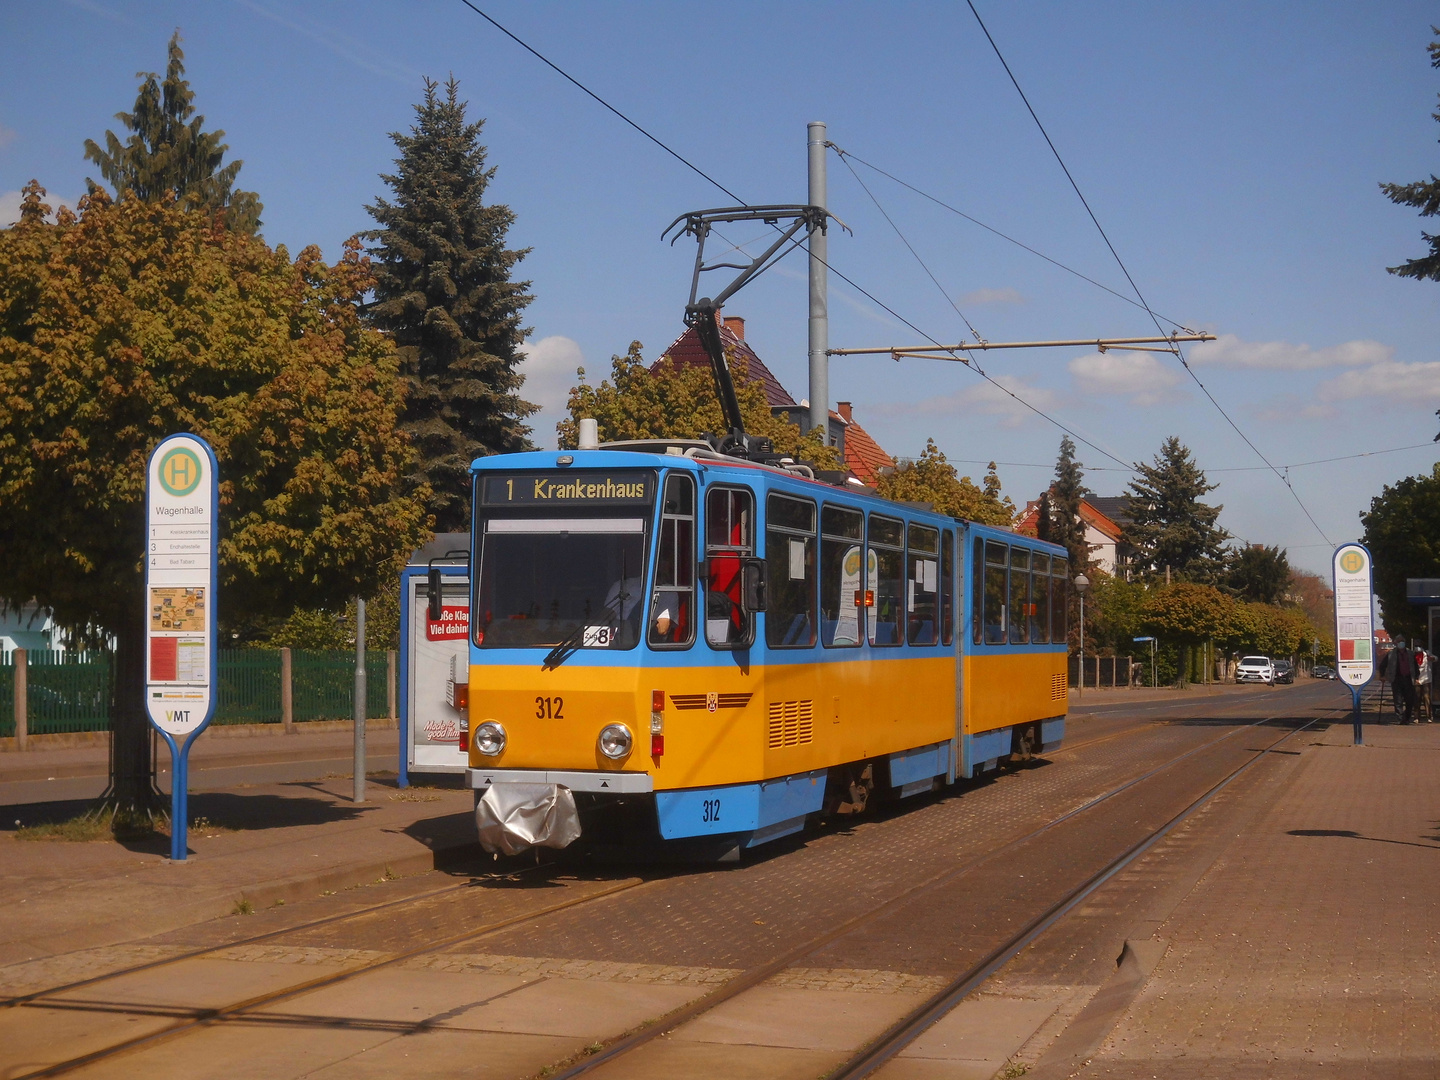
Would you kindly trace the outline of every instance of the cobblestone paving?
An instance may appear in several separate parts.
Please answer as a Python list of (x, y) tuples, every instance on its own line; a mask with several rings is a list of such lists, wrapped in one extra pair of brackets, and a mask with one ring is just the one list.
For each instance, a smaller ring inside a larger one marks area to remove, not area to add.
[(1312, 741), (1296, 784), (1211, 870), (1158, 933), (1171, 942), (1168, 953), (1084, 1076), (1088, 1078), (1287, 1076), (1400, 1077), (1440, 1075), (1438, 930), (1440, 915), (1440, 728), (1416, 728), (1366, 729), (1367, 747), (1348, 747), (1348, 730), (1336, 729)]
[(415, 958), (401, 965), (406, 969), (462, 973), (479, 972), (535, 978), (557, 978), (569, 980), (596, 980), (620, 983), (639, 983), (669, 985), (706, 985), (722, 983), (739, 973), (733, 969), (728, 969), (580, 960), (558, 958), (449, 953)]
[[(603, 918), (593, 907), (554, 916), (535, 926), (508, 931), (493, 939), (497, 952), (735, 968), (751, 967), (895, 896), (905, 888), (952, 869), (1142, 771), (1224, 733), (1236, 720), (1147, 728), (1141, 738), (1116, 738), (1055, 759), (1053, 763), (1006, 774), (900, 813), (786, 847), (782, 842), (751, 865), (686, 874), (604, 902)], [(885, 965), (920, 974), (937, 974), (930, 957), (912, 954), (886, 957)], [(940, 958), (947, 971), (956, 957)]]
[(183, 945), (141, 943), (111, 946), (76, 951), (0, 967), (0, 995), (20, 995), (83, 980), (135, 965), (169, 958), (191, 950)]

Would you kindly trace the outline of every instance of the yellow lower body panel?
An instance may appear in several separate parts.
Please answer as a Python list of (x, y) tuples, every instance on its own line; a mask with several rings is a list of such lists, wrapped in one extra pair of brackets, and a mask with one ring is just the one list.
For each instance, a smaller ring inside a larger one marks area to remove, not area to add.
[[(470, 677), (470, 730), (489, 719), (501, 723), (507, 734), (506, 746), (499, 756), (482, 756), (470, 742), (472, 767), (648, 772), (657, 791), (745, 783), (816, 770), (950, 739), (955, 733), (955, 658), (938, 652), (933, 656), (755, 667), (746, 672), (733, 663), (703, 668), (589, 668), (569, 665), (546, 671), (530, 665), (473, 665)], [(600, 730), (613, 723), (625, 723), (634, 737), (633, 749), (624, 761), (611, 760), (599, 751)], [(664, 754), (651, 757), (652, 691), (664, 691)]]
[(964, 658), (964, 731), (973, 734), (1065, 715), (1068, 707), (1067, 656), (1064, 652), (1006, 653), (969, 655)]

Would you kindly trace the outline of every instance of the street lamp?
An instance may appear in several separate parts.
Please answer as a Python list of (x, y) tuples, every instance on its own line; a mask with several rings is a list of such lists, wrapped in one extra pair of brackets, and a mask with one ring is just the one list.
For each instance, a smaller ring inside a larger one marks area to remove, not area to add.
[(1077, 575), (1072, 581), (1080, 600), (1079, 651), (1079, 664), (1078, 697), (1083, 699), (1084, 665), (1084, 596), (1090, 584), (1089, 580), (1083, 573)]

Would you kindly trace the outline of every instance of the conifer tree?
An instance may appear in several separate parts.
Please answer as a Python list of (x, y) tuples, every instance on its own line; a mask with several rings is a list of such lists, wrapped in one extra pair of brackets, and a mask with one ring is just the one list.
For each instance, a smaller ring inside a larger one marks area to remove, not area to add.
[(1072, 576), (1084, 572), (1089, 566), (1090, 547), (1085, 540), (1085, 526), (1080, 517), (1080, 503), (1092, 492), (1083, 484), (1083, 465), (1075, 459), (1076, 446), (1066, 434), (1062, 439), (1053, 482), (1048, 492), (1050, 516), (1048, 540), (1068, 548)]
[(1167, 437), (1152, 465), (1138, 465), (1139, 477), (1130, 482), (1127, 493), (1130, 522), (1125, 528), (1126, 535), (1137, 551), (1137, 562), (1142, 574), (1163, 576), (1168, 565), (1173, 576), (1192, 582), (1213, 583), (1224, 578), (1226, 566), (1225, 543), (1231, 536), (1216, 524), (1222, 506), (1210, 506), (1199, 500), (1219, 485), (1207, 483), (1205, 475), (1176, 436)]
[(476, 457), (531, 448), (524, 419), (538, 409), (517, 395), (524, 378), (516, 369), (528, 328), (521, 325), (521, 313), (532, 302), (528, 281), (511, 281), (512, 270), (530, 249), (508, 250), (504, 243), (515, 214), (504, 204), (485, 204), (484, 195), (496, 168), (486, 166), (487, 149), (478, 140), (485, 121), (468, 122), (453, 77), (443, 87), (428, 78), (411, 132), (390, 135), (399, 150), (396, 175), (382, 175), (395, 201), (379, 198), (366, 208), (380, 227), (368, 233), (377, 285), (370, 317), (374, 325), (393, 334), (408, 385), (403, 428), (419, 451), (419, 466), (411, 481), (432, 491), (428, 506), (438, 531), (463, 531), (469, 527), (469, 463)]
[(255, 193), (233, 189), (242, 161), (221, 165), (229, 146), (221, 141), (225, 131), (204, 132), (204, 115), (195, 115), (193, 92), (186, 78), (178, 30), (169, 41), (166, 76), (162, 84), (155, 73), (140, 73), (141, 83), (133, 113), (117, 112), (116, 117), (132, 134), (123, 144), (113, 131), (106, 131), (106, 149), (88, 138), (84, 145), (86, 158), (96, 163), (103, 178), (111, 184), (118, 198), (127, 192), (146, 202), (157, 202), (173, 194), (183, 208), (222, 211), (226, 227), (254, 234), (259, 229), (262, 206)]
[[(1432, 173), (1429, 179), (1407, 184), (1381, 183), (1381, 189), (1392, 202), (1418, 209), (1422, 217), (1433, 217), (1440, 213), (1440, 178)], [(1417, 259), (1408, 259), (1403, 265), (1387, 268), (1394, 275), (1421, 279), (1440, 280), (1440, 235), (1434, 235), (1421, 231), (1422, 238), (1430, 247), (1429, 253)], [(1427, 46), (1433, 68), (1440, 68), (1440, 27), (1431, 27), (1437, 38)], [(1440, 121), (1440, 111), (1431, 115), (1435, 120)]]

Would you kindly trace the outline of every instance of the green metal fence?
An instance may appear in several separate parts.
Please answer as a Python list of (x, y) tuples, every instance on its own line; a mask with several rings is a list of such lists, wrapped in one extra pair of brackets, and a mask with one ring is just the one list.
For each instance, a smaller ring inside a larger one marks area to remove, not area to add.
[[(109, 724), (111, 657), (108, 653), (74, 653), (33, 650), (28, 653), (27, 728), (30, 734), (105, 730)], [(216, 674), (217, 702), (214, 724), (281, 723), (281, 667), (279, 650), (269, 649), (220, 650)], [(354, 651), (292, 651), (292, 703), (295, 722), (353, 717)], [(369, 650), (366, 659), (368, 717), (387, 716), (387, 653)], [(14, 736), (14, 669), (11, 655), (0, 656), (0, 737)]]

